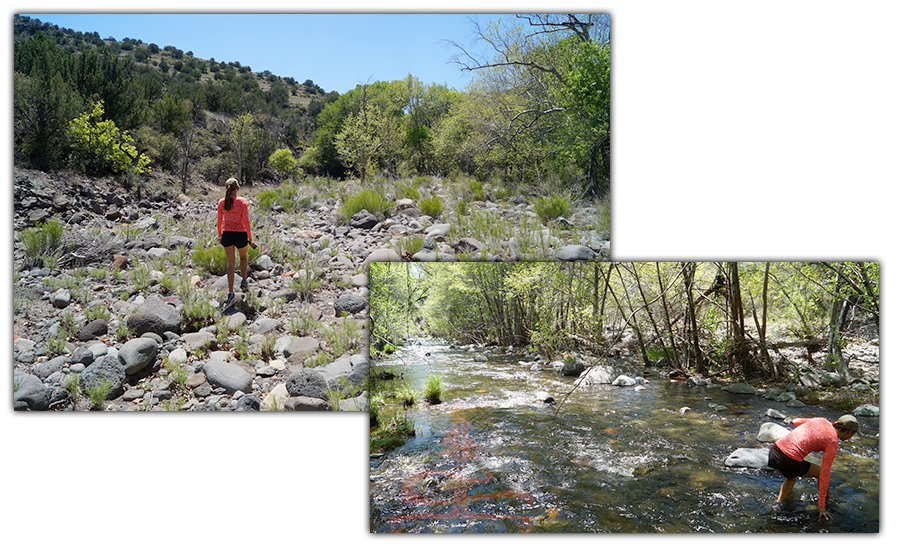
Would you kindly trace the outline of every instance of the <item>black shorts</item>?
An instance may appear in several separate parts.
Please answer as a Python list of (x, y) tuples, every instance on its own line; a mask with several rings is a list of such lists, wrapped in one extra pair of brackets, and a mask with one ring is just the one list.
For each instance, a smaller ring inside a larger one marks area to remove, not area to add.
[(789, 479), (793, 479), (801, 477), (809, 471), (811, 464), (806, 461), (797, 461), (783, 453), (777, 446), (773, 444), (770, 449), (769, 453), (768, 462), (768, 466), (778, 471), (785, 477)]
[(239, 249), (245, 247), (249, 244), (248, 235), (246, 232), (223, 231), (221, 238), (221, 244), (226, 247), (229, 246), (234, 246)]

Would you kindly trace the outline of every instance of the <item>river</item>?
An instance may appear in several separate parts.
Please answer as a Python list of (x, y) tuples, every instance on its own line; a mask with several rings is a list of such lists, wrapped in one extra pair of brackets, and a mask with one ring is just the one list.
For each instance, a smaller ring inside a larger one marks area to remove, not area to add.
[[(573, 392), (556, 415), (557, 405), (571, 389), (576, 379), (522, 365), (523, 355), (487, 350), (488, 362), (474, 362), (475, 354), (435, 341), (421, 341), (373, 363), (373, 371), (395, 370), (403, 375), (402, 382), (420, 391), (431, 374), (441, 376), (444, 402), (433, 406), (421, 403), (406, 412), (415, 425), (416, 436), (404, 445), (370, 460), (370, 532), (633, 532), (637, 533), (670, 532), (760, 533), (769, 532), (879, 532), (879, 419), (860, 418), (860, 434), (841, 444), (832, 472), (826, 506), (834, 519), (820, 522), (815, 509), (818, 496), (815, 479), (800, 479), (787, 503), (774, 507), (782, 477), (769, 469), (726, 468), (723, 461), (737, 448), (765, 447), (755, 439), (761, 423), (769, 421), (791, 427), (764, 414), (771, 407), (794, 417), (838, 417), (842, 414), (821, 407), (787, 408), (783, 403), (652, 377), (642, 391), (600, 384)], [(640, 368), (618, 359), (623, 374), (640, 375)], [(557, 400), (548, 405), (538, 400), (537, 391), (545, 391)], [(726, 407), (719, 412), (709, 404)]]

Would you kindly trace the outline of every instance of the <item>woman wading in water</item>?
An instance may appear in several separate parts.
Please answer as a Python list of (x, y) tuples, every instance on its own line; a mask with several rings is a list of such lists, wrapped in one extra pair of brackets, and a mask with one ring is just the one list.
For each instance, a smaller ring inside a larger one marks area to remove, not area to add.
[[(797, 418), (792, 421), (796, 428), (773, 444), (769, 451), (768, 465), (777, 471), (786, 478), (781, 487), (777, 501), (782, 502), (789, 496), (797, 479), (801, 477), (815, 477), (818, 481), (818, 509), (820, 518), (831, 519), (831, 514), (825, 510), (825, 503), (829, 482), (831, 467), (838, 449), (839, 441), (849, 440), (858, 430), (858, 422), (853, 415), (844, 415), (833, 423), (824, 418)], [(822, 466), (808, 462), (803, 459), (812, 452), (823, 452)]]
[(217, 229), (220, 243), (225, 249), (227, 261), (227, 270), (228, 292), (225, 302), (226, 306), (234, 300), (235, 260), (235, 249), (240, 256), (241, 284), (241, 289), (246, 292), (249, 288), (247, 281), (248, 264), (247, 257), (248, 246), (255, 248), (256, 244), (252, 240), (249, 218), (249, 202), (243, 197), (235, 195), (240, 187), (237, 179), (229, 178), (226, 182), (226, 188), (225, 197), (219, 200), (218, 206)]

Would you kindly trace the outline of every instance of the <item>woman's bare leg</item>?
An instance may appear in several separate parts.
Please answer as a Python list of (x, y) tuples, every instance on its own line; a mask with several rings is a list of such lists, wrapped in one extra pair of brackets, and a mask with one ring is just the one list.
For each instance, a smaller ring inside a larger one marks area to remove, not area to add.
[(224, 246), (225, 250), (227, 262), (227, 267), (226, 271), (228, 287), (229, 292), (233, 293), (234, 285), (235, 259), (235, 247), (233, 246)]

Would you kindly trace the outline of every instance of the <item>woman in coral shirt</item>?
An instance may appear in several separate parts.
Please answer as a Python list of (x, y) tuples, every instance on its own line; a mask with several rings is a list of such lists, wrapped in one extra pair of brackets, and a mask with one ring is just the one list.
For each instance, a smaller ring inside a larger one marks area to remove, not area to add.
[(250, 227), (249, 216), (249, 202), (244, 198), (235, 194), (241, 186), (235, 178), (229, 178), (226, 182), (226, 196), (218, 201), (217, 229), (220, 242), (225, 249), (227, 261), (228, 294), (225, 303), (230, 303), (234, 298), (235, 249), (240, 254), (240, 266), (242, 278), (241, 289), (245, 291), (249, 289), (247, 281), (248, 266), (247, 255), (248, 246), (255, 248)]
[[(777, 501), (782, 502), (789, 496), (797, 479), (801, 477), (815, 477), (818, 481), (818, 509), (820, 518), (831, 519), (831, 514), (824, 509), (832, 463), (836, 455), (839, 442), (850, 439), (858, 430), (858, 422), (853, 415), (844, 415), (833, 423), (824, 418), (798, 418), (791, 420), (796, 428), (773, 444), (770, 449), (768, 465), (777, 471), (786, 478), (781, 487)], [(803, 459), (812, 452), (823, 452), (822, 466), (808, 462)]]

